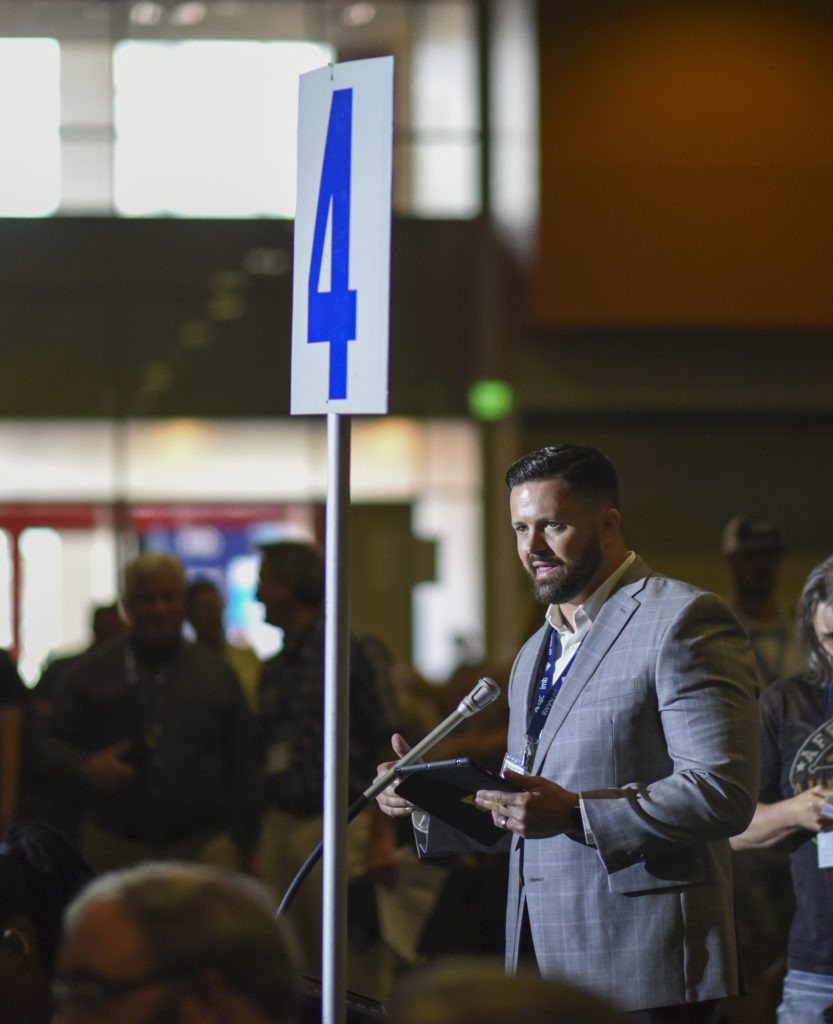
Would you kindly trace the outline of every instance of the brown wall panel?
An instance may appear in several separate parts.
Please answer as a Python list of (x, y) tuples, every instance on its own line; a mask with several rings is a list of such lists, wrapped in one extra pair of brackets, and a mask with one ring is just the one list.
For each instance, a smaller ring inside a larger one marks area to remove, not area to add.
[(541, 87), (541, 243), (535, 276), (532, 319), (541, 326), (828, 326), (833, 323), (833, 291), (828, 284), (833, 258), (833, 11), (830, 5), (789, 2), (660, 3), (636, 0), (628, 3), (540, 3)]

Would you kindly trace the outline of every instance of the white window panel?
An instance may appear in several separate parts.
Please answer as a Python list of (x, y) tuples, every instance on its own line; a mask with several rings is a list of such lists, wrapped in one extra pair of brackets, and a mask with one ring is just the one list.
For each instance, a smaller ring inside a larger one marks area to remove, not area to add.
[(0, 530), (0, 647), (7, 648), (12, 645), (12, 546), (10, 534), (4, 530)]
[(60, 120), (59, 47), (55, 39), (1, 38), (0, 43), (0, 145), (3, 149), (0, 164), (0, 216), (39, 217), (53, 214), (60, 202), (61, 180), (59, 124)]
[(196, 41), (179, 43), (124, 42), (115, 47), (114, 64), (116, 135), (114, 189), (116, 212), (132, 216), (169, 214), (200, 217), (293, 216), (295, 203), (298, 75), (334, 60), (330, 47), (312, 43), (283, 43)]
[(65, 214), (112, 214), (113, 140), (112, 87), (112, 45), (108, 42), (75, 42), (61, 43), (61, 129), (62, 191), (60, 213)]
[(479, 143), (453, 140), (434, 142), (424, 139), (414, 146), (413, 159), (414, 166), (412, 208), (413, 215), (420, 217), (475, 217), (480, 208), (479, 165)]
[(417, 217), (472, 217), (478, 214), (481, 204), (479, 174), (480, 145), (479, 138), (478, 65), (473, 7), (469, 3), (425, 4), (416, 23), (411, 82), (412, 180), (411, 211)]

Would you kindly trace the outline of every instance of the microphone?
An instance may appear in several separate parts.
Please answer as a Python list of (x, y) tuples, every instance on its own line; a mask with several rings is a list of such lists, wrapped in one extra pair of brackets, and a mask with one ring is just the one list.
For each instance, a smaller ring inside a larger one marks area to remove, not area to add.
[[(348, 824), (366, 807), (375, 796), (389, 785), (395, 776), (395, 767), (414, 762), (451, 732), (465, 719), (471, 717), (496, 700), (500, 693), (500, 686), (491, 677), (481, 677), (468, 695), (462, 699), (455, 710), (358, 797), (349, 808), (347, 818)], [(287, 912), (299, 888), (321, 856), (323, 845), (323, 839), (312, 852), (296, 874), (279, 905), (275, 916), (281, 916)]]
[(468, 695), (462, 699), (456, 709), (377, 780), (363, 792), (362, 797), (367, 803), (388, 786), (395, 777), (395, 768), (414, 762), (451, 732), (465, 719), (471, 717), (496, 700), (500, 693), (500, 686), (491, 677), (481, 677)]

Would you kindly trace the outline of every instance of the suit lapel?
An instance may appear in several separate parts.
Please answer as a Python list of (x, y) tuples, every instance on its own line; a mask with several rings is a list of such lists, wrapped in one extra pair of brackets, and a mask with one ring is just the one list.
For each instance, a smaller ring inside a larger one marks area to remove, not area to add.
[(606, 654), (639, 606), (638, 595), (651, 571), (638, 557), (618, 585), (605, 602), (567, 671), (560, 690), (543, 728), (533, 764), (533, 774), (540, 774), (540, 770), (548, 751), (560, 728), (585, 686), (597, 671)]

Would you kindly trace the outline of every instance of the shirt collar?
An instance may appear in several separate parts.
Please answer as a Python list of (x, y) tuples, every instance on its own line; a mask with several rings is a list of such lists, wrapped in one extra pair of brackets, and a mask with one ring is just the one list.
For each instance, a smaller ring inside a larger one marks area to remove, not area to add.
[(563, 638), (568, 636), (583, 637), (598, 616), (603, 605), (615, 587), (635, 560), (636, 556), (635, 552), (629, 552), (626, 558), (596, 589), (576, 610), (575, 619), (575, 631), (570, 630), (560, 611), (559, 605), (550, 605), (547, 610), (546, 617), (548, 622), (559, 634)]

